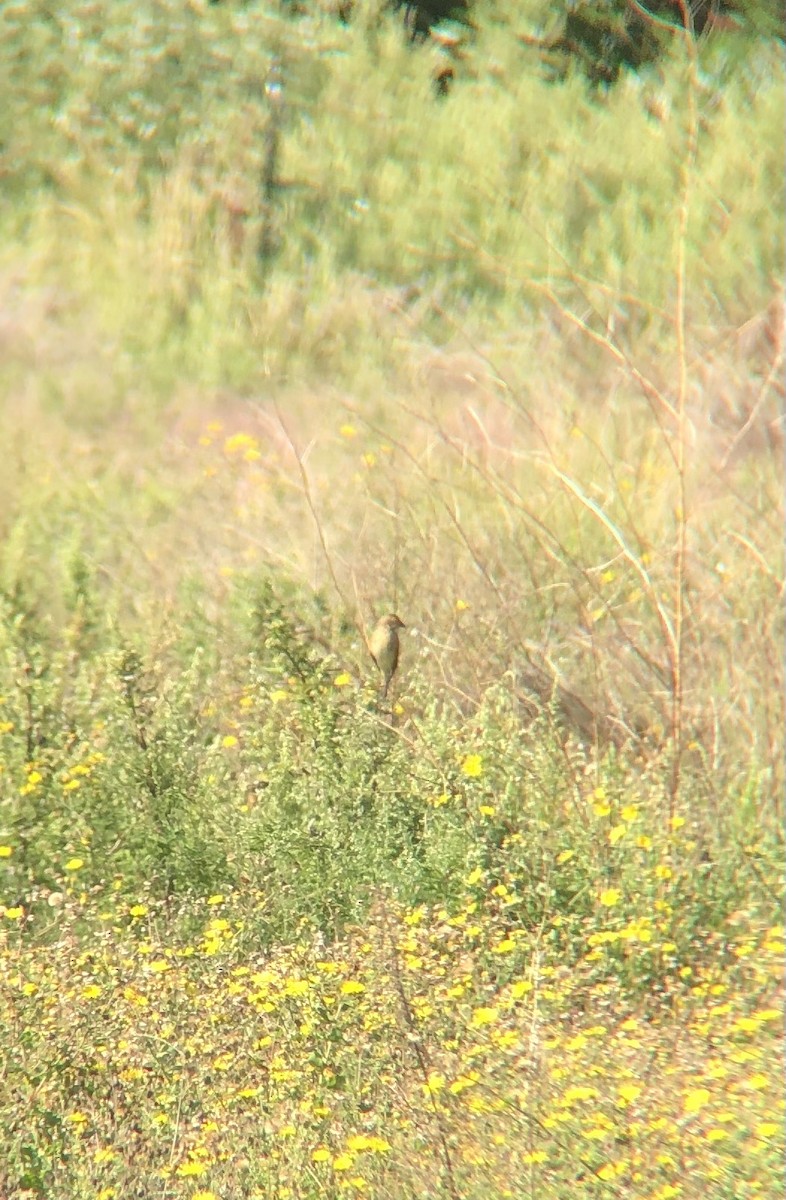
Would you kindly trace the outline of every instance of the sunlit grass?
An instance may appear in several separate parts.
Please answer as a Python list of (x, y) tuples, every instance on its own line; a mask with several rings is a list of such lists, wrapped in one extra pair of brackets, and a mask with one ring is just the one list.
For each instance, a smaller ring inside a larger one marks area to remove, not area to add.
[[(0, 121), (5, 191), (0, 279), (0, 1018), (0, 1194), (13, 1198), (218, 1200), (316, 1197), (758, 1200), (777, 1194), (782, 1157), (783, 557), (781, 211), (782, 62), (769, 47), (701, 41), (696, 64), (677, 41), (658, 71), (591, 94), (578, 77), (549, 85), (502, 24), (468, 44), (447, 104), (432, 99), (429, 52), (368, 11), (345, 27), (321, 8), (291, 22), (253, 5), (120, 4), (4, 7), (0, 18)], [(407, 624), (389, 707), (380, 704), (364, 638), (381, 612), (396, 610)], [(274, 54), (282, 63), (286, 102), (273, 211), (265, 211), (259, 188), (270, 107), (263, 88)], [(265, 221), (275, 253), (259, 258)]]
[[(22, 919), (10, 910), (3, 915), (3, 1023), (18, 1032), (7, 1064), (6, 1161), (22, 1190), (56, 1189), (69, 1179), (70, 1195), (119, 1195), (132, 1180), (144, 1193), (191, 1197), (194, 1182), (217, 1195), (296, 1196), (342, 1192), (373, 1196), (437, 1192), (518, 1197), (527, 1186), (554, 1197), (616, 1181), (618, 1194), (645, 1198), (712, 1194), (768, 1195), (778, 1169), (783, 1114), (778, 1056), (783, 929), (729, 925), (727, 958), (676, 963), (667, 986), (645, 1003), (627, 992), (587, 938), (578, 962), (563, 966), (559, 928), (510, 929), (516, 894), (475, 874), (464, 901), (452, 909), (403, 909), (380, 897), (366, 926), (329, 948), (308, 940), (260, 954), (251, 932), (265, 923), (265, 895), (213, 895), (194, 908), (195, 934), (189, 941), (166, 938), (164, 913), (146, 903), (131, 905), (113, 898), (112, 887), (89, 899), (75, 887), (60, 899), (59, 939), (40, 952), (16, 932)], [(71, 933), (89, 917), (94, 937), (75, 954)]]

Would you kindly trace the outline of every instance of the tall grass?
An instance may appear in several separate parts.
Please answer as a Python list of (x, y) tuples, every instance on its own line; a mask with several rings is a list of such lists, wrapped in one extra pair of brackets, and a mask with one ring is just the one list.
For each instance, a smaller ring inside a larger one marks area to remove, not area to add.
[[(548, 1195), (762, 1195), (775, 1179), (782, 834), (782, 304), (774, 282), (781, 268), (778, 59), (767, 47), (732, 74), (717, 45), (675, 46), (661, 73), (591, 96), (577, 78), (549, 86), (501, 28), (488, 27), (468, 51), (447, 104), (431, 98), (428, 56), (385, 21), (282, 20), (261, 7), (73, 6), (54, 17), (42, 6), (4, 7), (0, 51), (7, 181), (0, 297), (3, 468), (0, 478), (0, 948), (9, 1080), (30, 1118), (0, 1104), (5, 1143), (0, 1191), (22, 1195), (138, 1195)], [(363, 638), (376, 616), (392, 609), (408, 624), (390, 706), (381, 704)], [(272, 106), (263, 84), (278, 61), (285, 81), (278, 187), (260, 192)]]
[[(169, 12), (166, 6), (114, 6), (106, 20), (76, 3), (55, 21), (4, 12), (8, 196), (5, 232), (28, 246), (31, 277), (56, 278), (124, 346), (157, 367), (168, 387), (178, 376), (234, 386), (312, 371), (357, 375), (357, 359), (395, 363), (378, 343), (386, 327), (384, 312), (345, 303), (355, 277), (373, 278), (393, 304), (413, 285), (435, 297), (460, 295), (461, 320), (472, 333), (515, 326), (520, 314), (538, 312), (543, 284), (573, 308), (587, 309), (661, 353), (668, 335), (679, 247), (683, 246), (693, 324), (743, 321), (768, 295), (782, 259), (781, 168), (777, 148), (782, 106), (778, 58), (766, 45), (755, 48), (771, 70), (751, 61), (726, 74), (713, 44), (705, 50), (706, 70), (691, 89), (680, 40), (659, 74), (628, 79), (607, 94), (588, 94), (580, 77), (552, 86), (505, 31), (491, 27), (475, 44), (447, 105), (430, 97), (428, 50), (408, 47), (395, 24), (342, 26), (324, 15), (287, 23), (255, 5)], [(271, 106), (263, 84), (279, 61), (285, 88), (273, 265), (260, 266), (257, 255), (265, 221), (261, 187)], [(696, 107), (695, 187), (684, 237), (677, 237), (688, 106)], [(445, 340), (451, 330), (430, 305), (410, 313), (428, 336)], [(26, 72), (37, 61), (47, 90)], [(758, 269), (747, 269), (755, 245)]]

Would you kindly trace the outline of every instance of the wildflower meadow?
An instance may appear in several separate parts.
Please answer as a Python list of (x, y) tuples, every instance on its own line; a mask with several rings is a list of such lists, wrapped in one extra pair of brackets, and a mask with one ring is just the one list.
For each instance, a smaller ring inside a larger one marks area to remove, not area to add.
[[(764, 0), (700, 26), (690, 7), (605, 5), (454, 6), (449, 21), (416, 5), (117, 0), (112, 4), (2, 4), (0, 9), (0, 1200), (772, 1200), (783, 1191), (783, 44)], [(400, 660), (386, 697), (366, 642), (383, 613), (401, 615)], [(580, 16), (608, 22), (602, 65), (569, 42)]]

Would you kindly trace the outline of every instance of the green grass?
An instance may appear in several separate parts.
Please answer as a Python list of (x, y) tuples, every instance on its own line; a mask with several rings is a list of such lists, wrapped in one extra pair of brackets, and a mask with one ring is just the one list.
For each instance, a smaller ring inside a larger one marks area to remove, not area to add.
[[(254, 5), (177, 8), (115, 4), (107, 14), (75, 3), (55, 20), (43, 7), (6, 5), (0, 17), (0, 105), (5, 178), (0, 305), (0, 1032), (6, 1052), (0, 1115), (0, 1193), (11, 1198), (451, 1197), (763, 1198), (780, 1193), (783, 792), (782, 303), (781, 159), (782, 67), (769, 46), (707, 40), (693, 63), (678, 44), (661, 71), (592, 96), (578, 78), (548, 85), (502, 28), (488, 27), (471, 46), (446, 104), (432, 100), (427, 48), (409, 50), (386, 22), (283, 21)], [(287, 83), (272, 259), (260, 264), (262, 143), (269, 112), (259, 86), (276, 54)], [(381, 705), (363, 637), (381, 612), (394, 610), (407, 622), (390, 706)]]
[[(533, 929), (518, 919), (523, 895), (477, 869), (467, 876), (465, 898), (451, 907), (400, 910), (380, 895), (362, 928), (328, 947), (308, 936), (266, 952), (258, 942), (270, 894), (246, 887), (241, 895), (214, 894), (192, 907), (193, 934), (172, 938), (168, 909), (144, 901), (128, 906), (108, 887), (93, 899), (99, 919), (88, 942), (80, 932), (86, 900), (69, 886), (49, 913), (61, 939), (42, 957), (8, 921), (5, 1018), (18, 1035), (10, 1042), (6, 1071), (17, 1101), (4, 1112), (7, 1188), (15, 1194), (223, 1196), (411, 1195), (516, 1196), (533, 1187), (548, 1196), (620, 1194), (646, 1197), (773, 1195), (779, 1167), (778, 989), (783, 928), (755, 931), (740, 916), (728, 927), (727, 962), (687, 962), (661, 938), (662, 922), (617, 924), (617, 943), (601, 928), (585, 938), (582, 959), (568, 968), (560, 951), (560, 930), (549, 923)], [(619, 983), (619, 962), (649, 955), (667, 967), (658, 987), (636, 996)]]
[[(361, 21), (345, 27), (320, 14), (295, 23), (275, 18), (257, 5), (169, 11), (166, 5), (115, 5), (108, 15), (75, 3), (56, 21), (39, 11), (4, 9), (3, 63), (7, 193), (3, 229), (26, 246), (29, 276), (55, 279), (129, 354), (146, 357), (146, 374), (167, 389), (183, 375), (209, 385), (258, 386), (260, 379), (320, 371), (373, 387), (396, 360), (379, 342), (398, 340), (389, 305), (415, 284), (433, 300), (399, 312), (432, 338), (446, 339), (456, 318), (472, 334), (538, 311), (544, 284), (571, 306), (626, 323), (623, 341), (643, 334), (659, 351), (670, 334), (683, 172), (694, 106), (697, 138), (690, 220), (684, 245), (691, 286), (691, 315), (698, 325), (743, 321), (780, 275), (783, 235), (777, 216), (783, 186), (778, 134), (782, 121), (781, 64), (773, 47), (715, 39), (702, 48), (698, 82), (678, 42), (662, 70), (627, 78), (609, 93), (589, 94), (579, 76), (553, 86), (505, 28), (489, 26), (474, 43), (447, 105), (432, 101), (429, 48), (409, 49), (392, 23), (371, 34)], [(285, 97), (274, 217), (278, 254), (263, 270), (256, 258), (265, 217), (259, 188), (271, 111), (262, 87), (275, 57), (282, 63)], [(446, 317), (432, 301), (459, 292), (464, 301)], [(365, 303), (369, 276), (383, 289), (378, 303)], [(78, 38), (86, 52), (75, 57), (67, 48)]]

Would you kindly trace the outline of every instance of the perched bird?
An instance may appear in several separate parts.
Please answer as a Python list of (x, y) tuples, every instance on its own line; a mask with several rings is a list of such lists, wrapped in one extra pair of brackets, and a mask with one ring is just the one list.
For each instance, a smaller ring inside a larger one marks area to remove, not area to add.
[(399, 641), (398, 630), (406, 627), (398, 616), (394, 614), (388, 614), (378, 621), (369, 638), (369, 649), (373, 659), (383, 677), (384, 682), (382, 694), (386, 699), (389, 684), (397, 668), (399, 656)]

